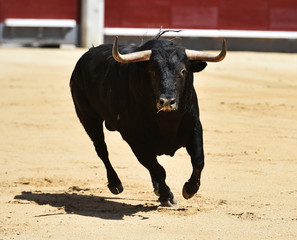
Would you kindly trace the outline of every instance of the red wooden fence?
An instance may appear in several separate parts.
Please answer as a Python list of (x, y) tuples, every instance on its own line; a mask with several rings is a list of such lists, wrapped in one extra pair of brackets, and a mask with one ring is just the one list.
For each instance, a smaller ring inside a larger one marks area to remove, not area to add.
[(284, 31), (297, 31), (297, 0), (105, 0), (105, 27), (143, 28), (158, 28), (162, 26), (166, 28), (199, 29), (220, 29), (243, 30), (261, 30)]
[(80, 18), (80, 0), (0, 0), (0, 22), (2, 22), (7, 18), (21, 18), (42, 19), (73, 19), (79, 22)]
[[(217, 29), (250, 30), (297, 31), (297, 0), (105, 0), (105, 27), (140, 28), (158, 28), (162, 26), (166, 28), (197, 29)], [(0, 0), (0, 22), (2, 22), (7, 18), (27, 18), (73, 19), (80, 23), (80, 4), (81, 0)]]

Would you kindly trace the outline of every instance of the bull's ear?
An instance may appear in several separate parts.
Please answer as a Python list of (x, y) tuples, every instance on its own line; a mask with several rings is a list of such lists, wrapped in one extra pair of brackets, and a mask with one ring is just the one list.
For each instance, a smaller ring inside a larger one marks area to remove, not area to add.
[(198, 60), (196, 61), (190, 61), (191, 66), (190, 68), (192, 72), (199, 72), (203, 70), (207, 65), (207, 63), (203, 61)]

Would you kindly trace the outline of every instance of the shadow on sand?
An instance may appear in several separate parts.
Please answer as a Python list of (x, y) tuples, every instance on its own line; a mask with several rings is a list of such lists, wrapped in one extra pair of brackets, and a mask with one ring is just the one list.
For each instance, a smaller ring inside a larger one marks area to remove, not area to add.
[[(111, 198), (95, 196), (82, 195), (74, 193), (69, 194), (67, 193), (42, 193), (22, 192), (22, 194), (14, 197), (14, 199), (18, 199), (22, 200), (33, 201), (40, 205), (46, 205), (48, 204), (53, 207), (60, 208), (64, 208), (67, 213), (76, 214), (85, 216), (98, 217), (103, 219), (116, 220), (123, 220), (124, 216), (132, 216), (136, 215), (146, 219), (146, 218), (141, 216), (141, 212), (147, 212), (156, 210), (159, 207), (153, 206), (135, 205), (118, 202), (113, 200), (118, 200), (122, 198)], [(50, 214), (46, 215), (41, 215), (37, 217), (52, 215)]]

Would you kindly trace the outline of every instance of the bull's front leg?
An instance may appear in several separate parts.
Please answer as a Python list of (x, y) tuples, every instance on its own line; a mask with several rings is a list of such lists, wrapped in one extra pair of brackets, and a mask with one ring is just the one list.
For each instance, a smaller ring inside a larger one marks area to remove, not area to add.
[(172, 207), (173, 205), (177, 204), (177, 201), (174, 196), (170, 189), (167, 185), (165, 181), (166, 177), (166, 172), (164, 168), (158, 163), (156, 156), (149, 153), (144, 153), (144, 151), (138, 151), (134, 148), (132, 148), (133, 151), (139, 161), (143, 166), (147, 168), (151, 176), (154, 188), (154, 190), (155, 194), (159, 196), (159, 200), (162, 206)]
[(192, 164), (193, 170), (192, 174), (190, 178), (184, 185), (182, 193), (183, 193), (183, 197), (186, 199), (193, 197), (198, 190), (200, 186), (200, 183), (201, 173), (203, 169), (204, 165), (204, 157), (203, 142), (203, 138), (202, 127), (200, 121), (198, 120), (195, 126), (193, 134), (191, 139), (186, 147), (187, 151), (189, 154), (191, 158), (191, 162)]

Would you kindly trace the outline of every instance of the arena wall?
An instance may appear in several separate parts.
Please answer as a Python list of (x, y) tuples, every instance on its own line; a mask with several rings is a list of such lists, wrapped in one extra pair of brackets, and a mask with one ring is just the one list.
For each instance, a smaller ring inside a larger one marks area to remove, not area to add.
[[(140, 39), (152, 38), (160, 28), (167, 29), (184, 29), (175, 36), (182, 37), (182, 42), (190, 47), (195, 47), (199, 44), (198, 48), (216, 49), (219, 44), (218, 38), (227, 38), (229, 50), (241, 50), (297, 52), (297, 0), (289, 0), (197, 0), (105, 0), (104, 30), (97, 35), (104, 34), (104, 42), (111, 43), (115, 35), (121, 36), (122, 42), (139, 44)], [(83, 38), (81, 29), (83, 0), (4, 0), (0, 0), (0, 42), (16, 42), (25, 43), (34, 41), (38, 44), (43, 43), (71, 43), (79, 46)], [(6, 19), (31, 19), (36, 20), (35, 26), (24, 28), (12, 24)], [(41, 20), (57, 20), (59, 28), (54, 21), (47, 22)], [(71, 20), (72, 24), (66, 22), (65, 20)]]

